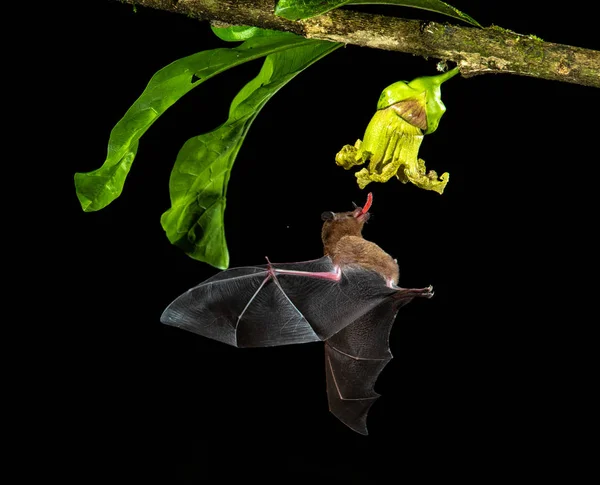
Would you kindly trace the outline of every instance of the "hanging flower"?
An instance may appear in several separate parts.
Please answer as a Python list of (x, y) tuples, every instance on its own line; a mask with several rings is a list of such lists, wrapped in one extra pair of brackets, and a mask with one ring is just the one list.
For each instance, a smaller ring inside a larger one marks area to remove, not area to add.
[(435, 131), (446, 108), (441, 100), (441, 84), (458, 73), (458, 67), (443, 74), (417, 78), (410, 82), (401, 81), (388, 86), (381, 94), (375, 114), (366, 129), (363, 140), (358, 139), (354, 146), (346, 145), (336, 154), (336, 163), (346, 169), (368, 162), (368, 167), (362, 169), (356, 173), (358, 185), (362, 189), (371, 182), (386, 182), (395, 175), (403, 183), (410, 182), (421, 188), (442, 194), (449, 178), (449, 173), (443, 173), (440, 177), (433, 169), (427, 172), (424, 160), (418, 158), (418, 152), (424, 135)]

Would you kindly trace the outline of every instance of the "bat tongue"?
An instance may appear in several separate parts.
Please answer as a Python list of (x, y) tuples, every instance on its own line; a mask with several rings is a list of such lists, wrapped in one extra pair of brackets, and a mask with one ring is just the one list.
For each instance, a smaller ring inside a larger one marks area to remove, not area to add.
[(368, 211), (370, 208), (372, 204), (373, 197), (372, 193), (368, 193), (367, 200), (365, 204), (362, 208), (358, 208), (355, 210), (354, 217), (358, 218), (362, 218), (364, 219), (368, 218)]

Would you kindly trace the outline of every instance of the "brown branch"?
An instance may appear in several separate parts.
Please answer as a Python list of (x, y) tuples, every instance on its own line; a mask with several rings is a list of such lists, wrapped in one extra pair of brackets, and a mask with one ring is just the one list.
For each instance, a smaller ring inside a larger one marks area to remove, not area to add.
[(247, 25), (292, 32), (310, 38), (402, 52), (454, 62), (460, 67), (461, 74), (466, 77), (489, 73), (507, 73), (596, 87), (600, 87), (600, 51), (542, 41), (532, 36), (525, 36), (496, 27), (480, 28), (404, 19), (360, 13), (344, 9), (335, 10), (321, 16), (298, 22), (289, 21), (273, 15), (275, 0), (120, 0), (125, 2), (188, 15), (197, 19), (214, 21), (235, 25)]

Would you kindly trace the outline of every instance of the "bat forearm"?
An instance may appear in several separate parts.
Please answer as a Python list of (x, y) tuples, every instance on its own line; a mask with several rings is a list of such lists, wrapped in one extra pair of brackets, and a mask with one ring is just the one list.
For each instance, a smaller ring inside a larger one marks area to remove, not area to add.
[(287, 275), (302, 276), (310, 278), (315, 278), (328, 280), (333, 281), (339, 281), (341, 278), (341, 271), (340, 267), (335, 267), (335, 270), (332, 272), (308, 272), (291, 270), (277, 269), (272, 270), (274, 275)]

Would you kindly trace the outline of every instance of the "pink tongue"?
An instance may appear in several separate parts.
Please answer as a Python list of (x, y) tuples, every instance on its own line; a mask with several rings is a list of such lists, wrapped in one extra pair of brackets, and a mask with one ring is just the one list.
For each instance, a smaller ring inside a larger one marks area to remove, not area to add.
[(364, 206), (358, 216), (360, 216), (368, 212), (372, 204), (373, 197), (372, 193), (369, 193), (367, 197), (367, 200)]

